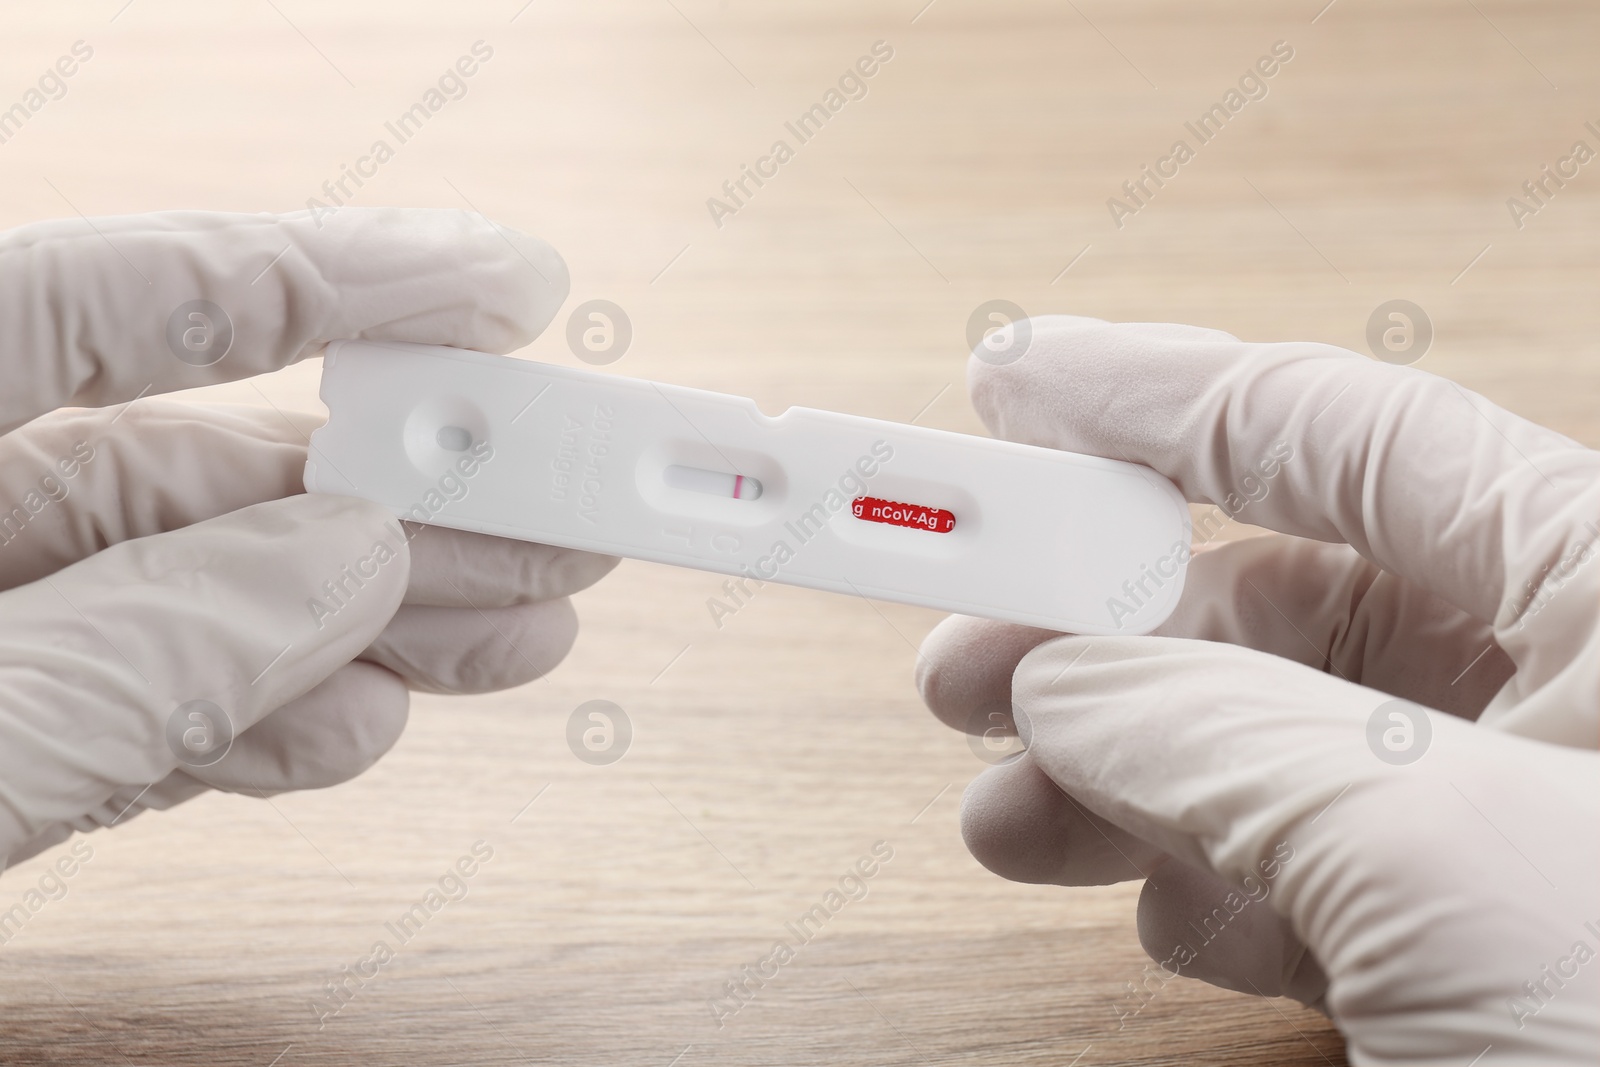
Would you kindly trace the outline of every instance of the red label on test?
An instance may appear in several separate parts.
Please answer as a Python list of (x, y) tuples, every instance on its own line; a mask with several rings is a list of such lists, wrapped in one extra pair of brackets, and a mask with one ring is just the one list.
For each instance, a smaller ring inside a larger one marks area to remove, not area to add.
[(926, 530), (938, 533), (948, 533), (955, 527), (955, 516), (948, 510), (869, 497), (859, 497), (852, 502), (852, 512), (855, 517), (868, 521)]

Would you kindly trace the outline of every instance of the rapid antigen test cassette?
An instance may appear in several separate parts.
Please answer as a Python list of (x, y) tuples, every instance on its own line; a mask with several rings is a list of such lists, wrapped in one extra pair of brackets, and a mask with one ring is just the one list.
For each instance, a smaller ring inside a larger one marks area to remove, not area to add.
[(778, 582), (1083, 634), (1138, 634), (1168, 618), (1180, 594), (1190, 550), (1189, 513), (1173, 484), (1136, 464), (801, 407), (768, 417), (746, 398), (459, 349), (346, 340), (328, 347), (320, 388), (330, 419), (312, 435), (304, 479), (307, 491), (359, 496), (380, 503), (402, 519), (735, 575), (754, 583)]

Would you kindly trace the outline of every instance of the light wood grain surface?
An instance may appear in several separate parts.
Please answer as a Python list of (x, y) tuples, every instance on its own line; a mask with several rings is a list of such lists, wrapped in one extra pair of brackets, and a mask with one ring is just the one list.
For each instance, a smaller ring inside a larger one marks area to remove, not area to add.
[[(771, 412), (797, 403), (977, 432), (962, 389), (967, 315), (1000, 296), (1032, 311), (1202, 323), (1255, 339), (1311, 338), (1364, 350), (1367, 316), (1384, 300), (1407, 297), (1427, 309), (1438, 335), (1422, 365), (1590, 444), (1600, 443), (1597, 303), (1600, 164), (1592, 164), (1517, 229), (1505, 201), (1600, 119), (1594, 56), (1600, 12), (1582, 0), (1177, 2), (915, 0), (754, 4), (711, 0), (273, 3), (91, 0), (8, 5), (0, 38), (0, 106), (81, 38), (95, 56), (0, 152), (0, 222), (178, 208), (298, 209), (478, 39), (494, 57), (361, 191), (356, 203), (469, 207), (551, 240), (569, 259), (575, 304), (604, 296), (628, 310), (636, 338), (616, 372), (747, 394)], [(1007, 884), (983, 871), (960, 845), (958, 797), (982, 765), (966, 742), (923, 712), (909, 683), (916, 647), (934, 613), (770, 586), (717, 629), (706, 607), (720, 578), (630, 562), (578, 602), (584, 630), (570, 659), (545, 680), (491, 698), (416, 697), (408, 732), (390, 756), (358, 782), (271, 802), (215, 795), (91, 838), (94, 857), (0, 952), (0, 1058), (9, 1063), (297, 1065), (308, 1064), (1343, 1064), (1338, 1035), (1314, 1013), (1175, 980), (1121, 1021), (1145, 965), (1131, 922), (1137, 886), (1079, 890)], [(1105, 203), (1280, 40), (1295, 51), (1267, 87), (1119, 230)], [(704, 204), (881, 39), (895, 52), (854, 100), (719, 229)], [(742, 1011), (718, 1028), (707, 1004), (881, 840), (894, 858)], [(311, 1003), (480, 839), (494, 858), (321, 1028)], [(571, 710), (599, 697), (625, 708), (636, 734), (620, 763), (587, 767), (563, 741)], [(315, 365), (259, 383), (274, 403), (314, 405)], [(0, 878), (0, 908), (40, 876), (46, 856)], [(525, 354), (575, 366), (558, 328)], [(259, 403), (252, 388), (209, 393)]]

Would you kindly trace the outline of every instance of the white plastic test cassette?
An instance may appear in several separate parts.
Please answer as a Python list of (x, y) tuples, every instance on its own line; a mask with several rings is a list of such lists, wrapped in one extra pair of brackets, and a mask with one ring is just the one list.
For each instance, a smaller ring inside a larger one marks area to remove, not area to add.
[(308, 491), (360, 496), (380, 503), (403, 519), (740, 576), (750, 582), (778, 582), (1084, 634), (1137, 634), (1167, 619), (1181, 592), (1190, 543), (1189, 510), (1173, 484), (1135, 464), (800, 407), (767, 417), (751, 399), (459, 349), (346, 340), (327, 349), (321, 387), (330, 418), (312, 437), (304, 481)]

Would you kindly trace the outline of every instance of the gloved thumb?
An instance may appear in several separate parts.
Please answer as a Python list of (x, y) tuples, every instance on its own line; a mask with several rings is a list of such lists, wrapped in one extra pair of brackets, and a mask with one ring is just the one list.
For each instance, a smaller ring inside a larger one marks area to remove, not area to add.
[(1382, 696), (1279, 658), (1220, 643), (1168, 638), (1063, 638), (1038, 646), (1019, 662), (1012, 679), (1013, 714), (1032, 759), (1063, 789), (1094, 811), (1186, 862), (1238, 880), (1274, 851), (1278, 835), (1314, 815), (1358, 779), (1375, 777), (1383, 766), (1362, 743), (1361, 722)]
[[(1328, 976), (1327, 1008), (1351, 1040), (1353, 1063), (1464, 1062), (1490, 1045), (1543, 1061), (1593, 1040), (1592, 1015), (1579, 988), (1544, 1007), (1537, 1027), (1523, 1026), (1505, 1004), (1545, 962), (1569, 957), (1593, 910), (1585, 895), (1600, 875), (1600, 848), (1583, 829), (1596, 817), (1594, 754), (1488, 730), (1278, 657), (1225, 643), (1165, 638), (1062, 638), (1039, 646), (1022, 659), (1013, 677), (1014, 716), (1032, 762), (1085, 808), (1197, 869), (1215, 873), (1241, 901), (1256, 896), (1287, 919)], [(1219, 924), (1237, 909), (1218, 899)]]
[(353, 498), (303, 495), (269, 501), (175, 531), (116, 544), (50, 576), (0, 594), (0, 808), (0, 858), (42, 829), (81, 816), (124, 787), (155, 783), (182, 766), (203, 766), (222, 758), (233, 738), (270, 712), (308, 691), (367, 648), (394, 614), (408, 585), (409, 557), (403, 531), (382, 508)]

